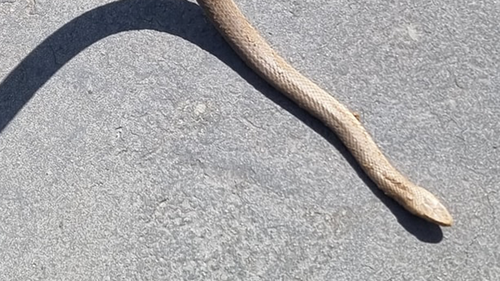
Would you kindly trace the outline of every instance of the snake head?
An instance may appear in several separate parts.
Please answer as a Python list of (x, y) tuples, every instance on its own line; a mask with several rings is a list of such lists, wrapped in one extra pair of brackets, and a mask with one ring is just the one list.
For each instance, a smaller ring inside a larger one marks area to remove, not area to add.
[(425, 189), (421, 187), (415, 185), (409, 190), (412, 193), (407, 195), (406, 202), (402, 203), (410, 212), (430, 222), (443, 226), (451, 226), (453, 223), (453, 219), (452, 217), (444, 205), (431, 193)]

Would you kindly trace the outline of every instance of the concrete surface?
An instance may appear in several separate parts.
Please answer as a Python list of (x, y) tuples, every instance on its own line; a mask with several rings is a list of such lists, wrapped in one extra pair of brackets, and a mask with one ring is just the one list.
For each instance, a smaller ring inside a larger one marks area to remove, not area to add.
[(0, 280), (500, 280), (500, 201), (498, 191), (500, 179), (500, 4), (496, 1), (325, 1), (263, 1), (237, 0), (238, 4), (275, 48), (295, 66), (357, 112), (392, 162), (413, 180), (437, 194), (449, 208), (456, 222), (452, 228), (441, 228), (415, 218), (381, 194), (362, 172), (334, 135), (247, 69), (202, 15), (198, 5), (184, 0), (131, 0), (118, 2), (90, 0), (0, 0), (0, 196)]

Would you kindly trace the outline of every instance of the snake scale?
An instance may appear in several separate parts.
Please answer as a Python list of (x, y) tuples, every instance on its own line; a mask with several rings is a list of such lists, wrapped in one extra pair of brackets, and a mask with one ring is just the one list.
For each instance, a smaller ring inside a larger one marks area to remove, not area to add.
[(453, 219), (447, 210), (434, 195), (425, 189), (412, 183), (392, 166), (355, 115), (343, 105), (313, 82), (301, 74), (275, 52), (241, 12), (233, 0), (197, 0), (207, 16), (230, 45), (249, 67), (274, 87), (333, 130), (355, 158), (365, 172), (377, 185), (384, 193), (392, 198), (413, 214), (433, 223), (444, 226), (452, 225)]

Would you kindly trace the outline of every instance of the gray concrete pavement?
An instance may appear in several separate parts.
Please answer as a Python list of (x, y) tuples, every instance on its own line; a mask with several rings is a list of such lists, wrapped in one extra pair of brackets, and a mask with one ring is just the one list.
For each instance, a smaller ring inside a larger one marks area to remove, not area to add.
[(294, 66), (360, 114), (365, 125), (395, 165), (417, 183), (436, 193), (449, 208), (456, 222), (452, 228), (440, 228), (413, 217), (377, 190), (332, 133), (248, 70), (205, 19), (196, 3), (180, 0), (76, 1), (8, 0), (0, 3), (0, 280), (500, 280), (500, 198), (497, 190), (500, 180), (500, 4), (495, 1), (270, 1), (236, 1), (269, 42)]

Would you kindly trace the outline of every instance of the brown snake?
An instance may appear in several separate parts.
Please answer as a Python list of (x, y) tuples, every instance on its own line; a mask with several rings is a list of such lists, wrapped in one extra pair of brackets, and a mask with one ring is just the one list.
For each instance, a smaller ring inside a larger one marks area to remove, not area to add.
[(231, 46), (246, 63), (250, 67), (275, 88), (281, 92), (333, 130), (349, 150), (365, 172), (377, 185), (383, 192), (395, 200), (410, 212), (433, 223), (445, 226), (449, 226), (453, 223), (453, 219), (447, 210), (433, 194), (421, 187), (415, 185), (394, 168), (383, 154), (355, 115), (338, 101), (296, 70), (274, 51), (261, 36), (251, 25), (232, 0), (197, 0), (208, 17)]

